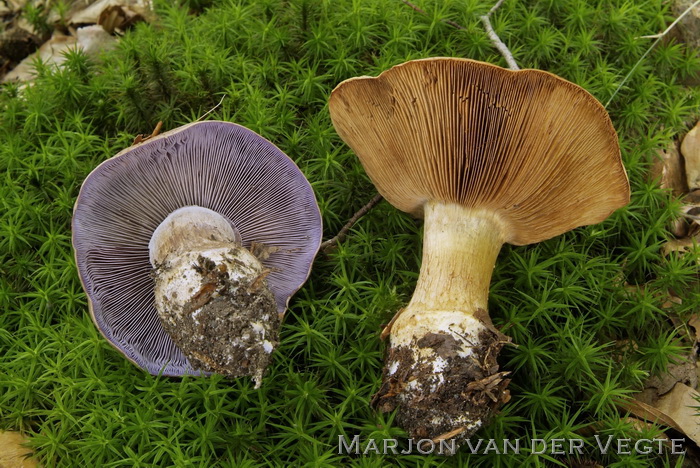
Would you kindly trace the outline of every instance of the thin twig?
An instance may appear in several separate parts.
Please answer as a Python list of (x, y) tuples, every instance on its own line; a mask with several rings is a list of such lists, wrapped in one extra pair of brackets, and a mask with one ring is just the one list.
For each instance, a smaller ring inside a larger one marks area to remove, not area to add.
[(218, 104), (217, 104), (211, 109), (204, 114), (195, 121), (197, 122), (202, 121), (204, 118), (218, 108), (223, 102), (226, 97), (225, 93), (220, 100)]
[(325, 253), (328, 253), (336, 244), (344, 239), (351, 228), (358, 220), (378, 203), (384, 198), (380, 194), (376, 194), (370, 201), (354, 214), (338, 233), (335, 237), (323, 242), (320, 246), (320, 250)]
[(645, 39), (656, 39), (664, 37), (670, 30), (688, 14), (697, 6), (700, 5), (700, 0), (699, 0), (689, 7), (673, 22), (668, 26), (666, 30), (659, 34), (654, 35), (640, 36), (640, 38)]
[(487, 14), (489, 17), (498, 9), (499, 9), (502, 4), (505, 1), (503, 0), (498, 0), (496, 4), (491, 8)]
[(632, 74), (646, 57), (654, 48), (676, 24), (691, 11), (700, 4), (700, 0), (697, 0), (683, 12), (664, 32), (653, 36), (645, 36), (647, 37), (656, 39), (627, 74), (617, 88), (613, 93), (605, 105), (606, 109), (614, 98), (622, 88)]
[[(490, 21), (491, 16), (502, 4), (505, 0), (499, 0), (489, 11), (487, 14), (479, 17), (485, 28), (488, 36), (494, 46), (501, 54), (505, 59), (510, 69), (515, 70), (520, 70), (512, 54), (506, 45), (501, 40), (493, 28)], [(430, 17), (428, 13), (420, 8), (416, 5), (407, 0), (400, 0), (405, 4), (421, 14)], [(441, 21), (457, 29), (466, 31), (467, 29), (454, 21), (446, 19), (442, 19)]]
[(518, 70), (520, 69), (507, 46), (502, 41), (493, 28), (490, 21), (491, 16), (502, 4), (504, 0), (499, 0), (489, 11), (486, 15), (480, 16), (482, 22), (489, 38), (493, 44), (505, 59), (508, 65), (511, 70)]
[(433, 439), (432, 440), (433, 443), (437, 443), (440, 441), (447, 440), (452, 438), (460, 434), (466, 430), (467, 430), (467, 426), (463, 426), (455, 429), (446, 433), (442, 434), (438, 436)]

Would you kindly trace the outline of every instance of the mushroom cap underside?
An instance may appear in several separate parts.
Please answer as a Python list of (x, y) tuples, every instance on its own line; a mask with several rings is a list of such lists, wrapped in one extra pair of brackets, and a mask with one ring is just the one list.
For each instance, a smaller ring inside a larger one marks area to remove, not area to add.
[(538, 70), (511, 71), (491, 64), (458, 58), (434, 58), (410, 61), (392, 68), (375, 77), (352, 78), (339, 84), (333, 92), (329, 104), (332, 121), (339, 135), (357, 155), (379, 192), (398, 209), (420, 216), (425, 203), (431, 200), (496, 211), (509, 227), (505, 240), (517, 245), (539, 242), (580, 226), (599, 222), (630, 200), (629, 183), (621, 159), (617, 136), (607, 113), (601, 104), (584, 89), (550, 73)]
[(279, 248), (263, 261), (264, 266), (271, 269), (267, 281), (276, 299), (278, 311), (283, 313), (290, 298), (307, 279), (322, 236), (321, 217), (312, 188), (295, 163), (274, 145), (250, 130), (230, 122), (206, 121), (184, 126), (127, 149), (98, 166), (85, 180), (75, 205), (72, 223), (73, 243), (79, 275), (87, 295), (92, 318), (103, 335), (130, 360), (151, 373), (169, 375), (198, 374), (161, 325), (154, 304), (152, 268), (149, 259), (149, 243), (154, 230), (172, 212), (181, 207), (195, 205), (213, 210), (230, 220), (240, 233), (245, 248), (254, 242)]

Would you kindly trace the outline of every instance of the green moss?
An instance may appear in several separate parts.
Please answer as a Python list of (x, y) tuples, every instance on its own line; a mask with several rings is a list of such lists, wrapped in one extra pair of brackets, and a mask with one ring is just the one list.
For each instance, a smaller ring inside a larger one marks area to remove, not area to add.
[[(322, 0), (258, 1), (186, 1), (187, 8), (160, 1), (157, 23), (137, 25), (101, 63), (74, 52), (61, 72), (40, 67), (35, 84), (23, 90), (5, 84), (0, 94), (0, 308), (0, 428), (28, 431), (38, 457), (45, 466), (538, 466), (566, 461), (546, 454), (470, 455), (465, 452), (451, 458), (418, 455), (338, 455), (338, 436), (369, 438), (405, 437), (389, 415), (376, 414), (368, 404), (379, 383), (384, 344), (378, 339), (382, 326), (409, 299), (417, 277), (421, 247), (420, 223), (383, 202), (359, 222), (335, 252), (317, 259), (310, 281), (293, 299), (282, 329), (282, 344), (262, 388), (256, 391), (248, 380), (225, 381), (219, 377), (175, 380), (147, 375), (125, 360), (103, 340), (91, 322), (75, 268), (70, 243), (70, 214), (82, 180), (97, 164), (126, 147), (137, 133), (149, 133), (160, 119), (167, 130), (195, 119), (226, 97), (211, 117), (234, 121), (261, 133), (293, 158), (312, 182), (324, 217), (326, 238), (332, 236), (375, 192), (357, 159), (333, 131), (326, 104), (330, 92), (339, 81), (357, 75), (373, 75), (404, 60), (432, 56), (460, 56), (506, 65), (490, 43), (477, 17), (490, 7), (479, 1), (421, 1), (426, 17), (397, 1)], [(512, 399), (479, 438), (580, 438), (595, 443), (586, 428), (595, 425), (599, 434), (635, 438), (648, 437), (621, 419), (615, 404), (638, 388), (649, 373), (659, 373), (689, 351), (668, 316), (688, 317), (700, 307), (693, 255), (662, 257), (660, 250), (679, 205), (646, 177), (656, 149), (687, 129), (700, 102), (697, 91), (683, 86), (681, 81), (700, 71), (698, 54), (673, 41), (660, 45), (634, 68), (651, 41), (638, 36), (658, 33), (672, 20), (665, 0), (625, 1), (543, 0), (534, 2), (506, 1), (492, 22), (523, 68), (541, 67), (579, 84), (606, 103), (629, 72), (630, 77), (608, 107), (619, 134), (633, 193), (632, 202), (600, 225), (586, 227), (534, 246), (503, 248), (494, 276), (489, 305), (494, 322), (521, 345), (503, 350), (502, 367), (513, 372)], [(590, 457), (607, 466), (645, 466), (677, 463), (671, 455), (595, 455)], [(669, 288), (683, 294), (683, 303), (666, 310), (661, 305)], [(461, 23), (465, 31), (444, 24), (445, 18)], [(635, 291), (624, 284), (647, 286)]]

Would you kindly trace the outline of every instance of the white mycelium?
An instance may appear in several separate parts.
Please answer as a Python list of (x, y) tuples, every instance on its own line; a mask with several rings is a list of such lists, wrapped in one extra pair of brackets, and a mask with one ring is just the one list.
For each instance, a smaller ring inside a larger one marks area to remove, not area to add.
[[(227, 219), (215, 212), (201, 207), (192, 206), (179, 209), (170, 214), (155, 231), (150, 242), (150, 258), (155, 270), (155, 306), (167, 331), (191, 361), (199, 362), (203, 369), (223, 373), (230, 376), (251, 375), (259, 388), (271, 352), (275, 348), (278, 323), (276, 316), (274, 299), (264, 281), (267, 271), (260, 261), (240, 244), (240, 237)], [(231, 298), (243, 298), (243, 304)], [(244, 310), (249, 303), (254, 310)], [(256, 309), (258, 303), (265, 307)]]

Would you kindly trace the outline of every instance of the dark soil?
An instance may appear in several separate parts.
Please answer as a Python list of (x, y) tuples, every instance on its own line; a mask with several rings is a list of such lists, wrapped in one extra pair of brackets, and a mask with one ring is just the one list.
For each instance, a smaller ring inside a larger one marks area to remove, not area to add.
[(43, 41), (37, 36), (19, 27), (10, 27), (0, 34), (0, 77), (12, 68), (23, 59), (38, 49)]
[[(209, 259), (200, 256), (197, 269), (205, 278), (201, 288), (185, 305), (180, 319), (174, 311), (173, 320), (160, 319), (164, 326), (177, 345), (188, 357), (192, 365), (199, 369), (224, 375), (228, 377), (253, 376), (258, 382), (271, 360), (271, 350), (278, 346), (280, 321), (278, 316), (275, 299), (268, 286), (265, 272), (243, 284), (236, 280), (231, 280), (225, 264), (217, 264)], [(169, 325), (172, 321), (178, 325)]]
[[(497, 357), (502, 347), (510, 339), (493, 328), (489, 321), (489, 328), (479, 335), (479, 343), (473, 348), (473, 354), (461, 358), (457, 352), (463, 347), (453, 336), (441, 333), (431, 333), (418, 340), (414, 345), (420, 348), (430, 348), (448, 363), (441, 372), (435, 373), (432, 360), (416, 361), (413, 350), (405, 346), (390, 348), (383, 374), (383, 385), (373, 399), (373, 405), (383, 412), (389, 412), (398, 409), (396, 421), (415, 439), (449, 440), (454, 438), (457, 444), (467, 439), (488, 421), (497, 409), (511, 398), (506, 388), (510, 380), (506, 378), (508, 372), (499, 372)], [(395, 371), (390, 375), (389, 367), (393, 362)]]

